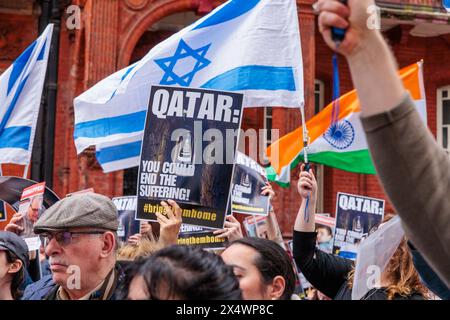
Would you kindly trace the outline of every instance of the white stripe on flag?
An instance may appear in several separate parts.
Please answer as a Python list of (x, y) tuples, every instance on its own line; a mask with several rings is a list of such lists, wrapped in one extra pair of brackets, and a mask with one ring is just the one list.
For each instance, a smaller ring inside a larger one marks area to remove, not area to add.
[(0, 163), (12, 163), (26, 165), (30, 162), (36, 126), (47, 67), (48, 57), (50, 49), (53, 29), (53, 25), (49, 24), (41, 36), (28, 47), (0, 77)]

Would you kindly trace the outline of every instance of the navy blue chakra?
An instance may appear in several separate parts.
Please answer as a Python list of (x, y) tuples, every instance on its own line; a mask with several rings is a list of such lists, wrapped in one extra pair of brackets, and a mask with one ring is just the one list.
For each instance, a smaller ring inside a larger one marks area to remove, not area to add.
[(355, 136), (355, 132), (353, 127), (351, 123), (347, 120), (343, 120), (331, 125), (323, 135), (324, 139), (334, 147), (338, 149), (345, 149), (349, 147), (353, 143)]

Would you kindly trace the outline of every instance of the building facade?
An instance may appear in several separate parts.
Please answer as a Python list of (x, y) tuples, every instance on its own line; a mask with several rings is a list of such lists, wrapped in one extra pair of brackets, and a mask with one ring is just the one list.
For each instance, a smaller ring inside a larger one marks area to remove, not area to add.
[[(52, 160), (50, 186), (61, 196), (74, 191), (93, 187), (95, 191), (112, 197), (135, 192), (136, 170), (130, 169), (107, 174), (103, 173), (95, 158), (95, 149), (90, 149), (77, 156), (73, 139), (73, 99), (102, 79), (141, 58), (156, 44), (220, 5), (224, 1), (206, 0), (72, 0), (58, 1), (0, 0), (0, 74), (38, 35), (38, 26), (43, 24), (43, 16), (51, 9), (49, 21), (61, 21), (58, 44), (55, 127), (53, 154), (47, 150), (45, 142), (34, 146), (44, 155), (31, 166), (31, 176), (36, 176), (37, 169), (47, 154)], [(400, 68), (424, 59), (424, 74), (429, 128), (443, 147), (450, 150), (450, 19), (441, 0), (377, 1), (381, 9), (382, 29), (395, 54)], [(313, 0), (297, 0), (304, 68), (306, 115), (308, 119), (331, 101), (332, 75), (332, 52), (326, 46), (317, 29), (317, 18), (312, 9)], [(336, 194), (339, 191), (382, 198), (385, 196), (375, 176), (355, 174), (319, 166), (318, 171), (321, 193), (319, 211), (334, 214)], [(279, 137), (300, 126), (300, 114), (298, 110), (281, 108), (249, 108), (244, 111), (243, 129), (278, 129)], [(292, 173), (292, 187), (286, 190), (275, 185), (276, 195), (274, 205), (281, 228), (285, 236), (290, 237), (300, 201), (295, 186), (298, 174), (298, 169)], [(340, 59), (341, 92), (347, 92), (353, 88), (349, 71), (344, 59)], [(23, 175), (24, 167), (12, 165), (3, 165), (3, 175)], [(387, 211), (394, 211), (388, 202)]]

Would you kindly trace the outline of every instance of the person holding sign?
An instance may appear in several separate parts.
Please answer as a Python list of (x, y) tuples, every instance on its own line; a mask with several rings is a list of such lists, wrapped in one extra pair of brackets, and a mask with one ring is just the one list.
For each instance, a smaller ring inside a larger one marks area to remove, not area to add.
[(173, 200), (161, 201), (161, 205), (163, 206), (165, 214), (160, 213), (156, 213), (157, 220), (160, 225), (160, 236), (159, 241), (162, 247), (166, 247), (168, 246), (177, 244), (178, 235), (182, 224), (182, 210), (177, 203)]
[[(327, 296), (336, 300), (351, 300), (351, 295), (355, 270), (354, 262), (345, 258), (324, 252), (316, 247), (317, 235), (315, 231), (315, 213), (317, 197), (317, 183), (312, 170), (305, 172), (302, 164), (298, 185), (298, 191), (302, 200), (300, 208), (295, 222), (293, 238), (293, 253), (296, 264), (309, 282), (316, 288)], [(422, 300), (428, 298), (428, 290), (421, 282), (418, 274), (414, 267), (412, 259), (408, 249), (406, 240), (404, 238), (390, 259), (384, 271), (378, 269), (373, 271), (374, 285), (362, 299), (367, 300)], [(392, 216), (385, 219), (386, 222)], [(310, 219), (305, 219), (306, 215)]]
[[(361, 108), (362, 121), (372, 158), (383, 187), (400, 216), (406, 234), (440, 278), (450, 287), (450, 160), (446, 151), (437, 144), (434, 137), (424, 124), (414, 105), (410, 95), (405, 89), (397, 73), (397, 67), (395, 59), (377, 26), (376, 16), (370, 14), (375, 7), (375, 0), (349, 0), (347, 6), (335, 0), (319, 0), (315, 7), (319, 17), (319, 29), (325, 41), (331, 49), (343, 54), (347, 59), (353, 82), (357, 90)], [(347, 28), (345, 37), (338, 45), (333, 41), (331, 31), (332, 27)]]

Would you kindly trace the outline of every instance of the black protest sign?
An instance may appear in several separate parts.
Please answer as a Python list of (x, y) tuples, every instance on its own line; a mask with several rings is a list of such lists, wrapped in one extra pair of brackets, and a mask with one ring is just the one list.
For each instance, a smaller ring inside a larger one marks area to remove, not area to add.
[(184, 245), (197, 246), (202, 248), (206, 250), (216, 250), (225, 249), (229, 239), (223, 238), (219, 238), (214, 235), (213, 231), (209, 230), (199, 227), (188, 225), (183, 224), (180, 230), (177, 243), (180, 245)]
[(356, 259), (356, 255), (359, 243), (373, 231), (382, 221), (384, 216), (385, 200), (362, 196), (349, 194), (339, 192), (337, 195), (336, 206), (336, 223), (333, 248), (333, 253), (352, 260)]
[(233, 177), (231, 205), (231, 209), (232, 213), (236, 213), (252, 215), (260, 215), (267, 216), (269, 212), (269, 197), (261, 194), (262, 189), (266, 184), (268, 182), (264, 168), (259, 165), (256, 161), (240, 152), (236, 152), (235, 169)]
[(122, 197), (118, 197), (111, 199), (117, 208), (118, 212), (119, 220), (119, 226), (117, 231), (117, 235), (119, 239), (122, 243), (126, 243), (129, 237), (140, 232), (140, 221), (135, 219), (136, 210), (137, 204), (137, 200), (135, 196), (126, 196)]
[(1, 199), (0, 202), (0, 222), (8, 220), (7, 219), (7, 213), (5, 204)]
[(142, 146), (138, 180), (138, 198), (137, 219), (153, 221), (157, 221), (155, 213), (165, 213), (160, 201), (171, 199), (177, 202), (182, 209), (182, 218), (184, 223), (197, 226), (216, 229), (223, 228), (230, 192), (230, 188), (234, 167), (234, 160), (242, 114), (242, 94), (208, 90), (174, 87), (152, 86)]

